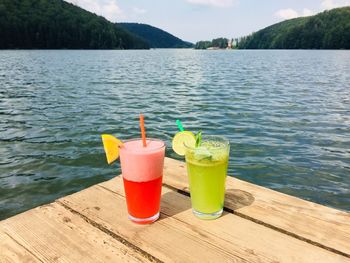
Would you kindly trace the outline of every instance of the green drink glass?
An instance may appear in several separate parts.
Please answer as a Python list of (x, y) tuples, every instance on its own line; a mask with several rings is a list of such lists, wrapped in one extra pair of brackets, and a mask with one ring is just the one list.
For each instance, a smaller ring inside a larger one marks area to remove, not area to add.
[(195, 216), (201, 219), (214, 219), (220, 217), (223, 211), (225, 192), (225, 183), (226, 179), (229, 156), (230, 145), (228, 140), (224, 137), (220, 136), (203, 136), (202, 141), (199, 147), (191, 147), (185, 144), (186, 151), (185, 156), (189, 180), (192, 209)]

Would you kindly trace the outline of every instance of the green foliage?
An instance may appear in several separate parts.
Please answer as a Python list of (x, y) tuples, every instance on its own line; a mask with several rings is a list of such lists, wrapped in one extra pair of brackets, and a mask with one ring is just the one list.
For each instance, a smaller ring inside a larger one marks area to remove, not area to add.
[(226, 38), (216, 38), (218, 39), (213, 39), (212, 41), (212, 45), (213, 47), (222, 48), (227, 48), (228, 44), (228, 41), (230, 41)]
[(195, 136), (196, 140), (195, 147), (199, 147), (201, 145), (202, 137), (202, 131), (199, 131)]
[(210, 47), (212, 47), (212, 42), (210, 41), (200, 41), (195, 44), (195, 49), (206, 49)]
[(15, 48), (36, 49), (126, 49), (140, 49), (149, 48), (149, 45), (142, 39), (119, 27), (102, 17), (98, 16), (62, 0), (0, 0), (0, 49), (11, 49)]
[(228, 47), (228, 42), (230, 41), (226, 38), (216, 38), (218, 39), (214, 39), (211, 41), (200, 41), (195, 44), (195, 49), (202, 49), (213, 48), (217, 48), (224, 49)]
[(345, 7), (323, 12), (315, 16), (298, 18), (285, 21), (268, 27), (250, 35), (239, 39), (238, 42), (238, 48), (243, 49), (350, 49), (350, 7)]
[(118, 23), (118, 25), (124, 28), (148, 42), (151, 48), (188, 48), (193, 47), (193, 43), (186, 42), (172, 35), (167, 32), (155, 27), (146, 24), (132, 23)]

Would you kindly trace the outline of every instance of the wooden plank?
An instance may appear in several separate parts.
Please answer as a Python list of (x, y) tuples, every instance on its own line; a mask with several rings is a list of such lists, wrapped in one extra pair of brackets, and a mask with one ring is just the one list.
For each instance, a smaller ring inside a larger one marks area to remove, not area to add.
[[(341, 256), (286, 235), (229, 213), (216, 220), (210, 221), (199, 220), (193, 216), (190, 206), (190, 201), (188, 197), (180, 194), (166, 187), (163, 187), (162, 202), (162, 212), (160, 220), (149, 226), (138, 226), (127, 220), (127, 216), (122, 179), (118, 177), (110, 181), (97, 186), (59, 200), (67, 206), (120, 236), (163, 261), (168, 262), (176, 261), (181, 262), (350, 262), (350, 259)], [(99, 206), (99, 210), (94, 209), (93, 206)]]
[[(334, 209), (310, 202), (246, 182), (237, 179), (229, 176), (226, 183), (226, 194), (225, 207), (229, 210), (233, 210), (235, 214), (253, 220), (258, 223), (268, 226), (298, 238), (343, 255), (350, 257), (350, 214), (345, 212)], [(174, 159), (166, 158), (165, 162), (163, 183), (182, 191), (189, 192), (186, 167), (185, 163)]]
[[(85, 217), (111, 232), (112, 232), (143, 250), (161, 261), (169, 261), (170, 255), (177, 255), (171, 261), (186, 262), (194, 262), (193, 253), (202, 259), (208, 262), (227, 262), (233, 259), (242, 259), (238, 256), (235, 257), (224, 251), (216, 245), (209, 244), (205, 241), (198, 238), (198, 235), (194, 236), (186, 231), (189, 226), (180, 225), (176, 224), (176, 220), (169, 218), (159, 220), (157, 224), (148, 225), (144, 226), (135, 224), (128, 220), (125, 198), (101, 187), (97, 186), (86, 189), (76, 194), (57, 200)], [(98, 211), (93, 207), (99, 207)], [(170, 225), (167, 221), (173, 222)], [(197, 251), (192, 251), (194, 247)], [(210, 255), (206, 252), (210, 250)]]
[(34, 262), (41, 262), (38, 258), (25, 248), (19, 244), (18, 244), (16, 240), (12, 239), (12, 237), (5, 233), (0, 231), (0, 263), (25, 262), (31, 263)]
[(82, 218), (70, 212), (61, 205), (56, 203), (52, 203), (26, 212), (16, 216), (0, 222), (0, 235), (1, 239), (0, 262), (106, 262), (114, 262), (118, 261), (127, 262), (149, 262), (147, 258), (133, 249), (123, 244), (114, 238), (88, 223)]

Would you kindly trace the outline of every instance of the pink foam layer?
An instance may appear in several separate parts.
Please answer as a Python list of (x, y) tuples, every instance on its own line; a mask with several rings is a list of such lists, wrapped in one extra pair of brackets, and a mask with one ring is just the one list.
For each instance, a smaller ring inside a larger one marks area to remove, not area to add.
[(163, 175), (163, 168), (165, 151), (165, 147), (162, 141), (151, 140), (147, 140), (147, 146), (143, 147), (141, 140), (134, 140), (125, 142), (123, 147), (120, 148), (120, 159), (123, 177), (128, 180), (137, 182), (141, 182), (153, 180)]
[(164, 142), (156, 140), (146, 140), (146, 147), (143, 147), (143, 145), (142, 140), (131, 140), (124, 143), (124, 147), (121, 148), (121, 150), (137, 152), (137, 153), (141, 154), (146, 153), (152, 151), (158, 150), (164, 146)]

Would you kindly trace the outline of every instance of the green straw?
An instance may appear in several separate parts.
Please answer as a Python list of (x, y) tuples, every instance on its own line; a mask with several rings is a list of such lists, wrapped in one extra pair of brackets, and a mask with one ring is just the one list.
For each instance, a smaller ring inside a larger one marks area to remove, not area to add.
[(182, 125), (180, 119), (179, 121), (177, 118), (176, 123), (178, 127), (178, 128), (181, 132), (185, 130), (184, 129)]

